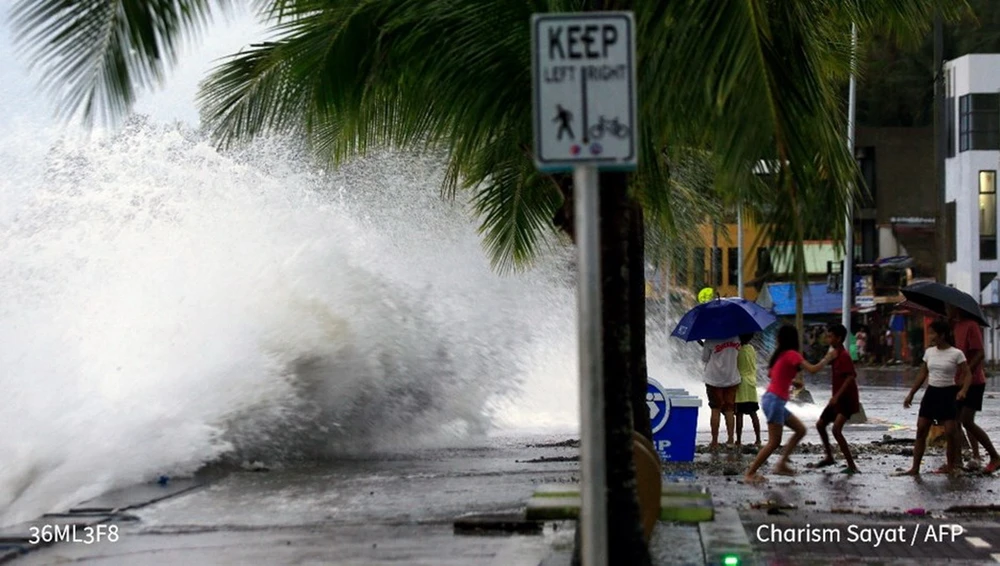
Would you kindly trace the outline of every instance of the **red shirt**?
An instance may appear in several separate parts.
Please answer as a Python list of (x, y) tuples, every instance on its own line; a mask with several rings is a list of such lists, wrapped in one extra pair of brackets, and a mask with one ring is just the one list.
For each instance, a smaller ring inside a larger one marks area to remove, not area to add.
[[(968, 360), (971, 360), (973, 356), (976, 352), (984, 352), (982, 333), (978, 323), (972, 320), (962, 320), (954, 324), (953, 331), (955, 342), (954, 346), (962, 351)], [(972, 374), (972, 384), (977, 385), (986, 383), (985, 375), (982, 360), (975, 366), (970, 366), (970, 370)], [(958, 372), (955, 377), (956, 384), (961, 384), (962, 379), (961, 372)]]
[(780, 398), (787, 401), (790, 396), (790, 392), (793, 380), (799, 371), (803, 358), (799, 352), (791, 350), (787, 350), (780, 355), (769, 372), (770, 383), (766, 391), (774, 394)]
[[(831, 362), (832, 384), (832, 395), (836, 395), (840, 391), (847, 379), (852, 376), (856, 376), (856, 371), (850, 355), (842, 345), (836, 348), (837, 352), (837, 357)], [(859, 390), (855, 379), (841, 397), (841, 402), (859, 403)]]

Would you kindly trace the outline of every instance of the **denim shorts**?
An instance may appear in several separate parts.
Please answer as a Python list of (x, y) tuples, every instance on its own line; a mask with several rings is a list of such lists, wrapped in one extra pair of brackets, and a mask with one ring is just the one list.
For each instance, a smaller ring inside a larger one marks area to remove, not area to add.
[(780, 398), (772, 392), (767, 392), (761, 397), (760, 404), (762, 409), (769, 424), (775, 424), (784, 425), (790, 413), (786, 407), (787, 401)]

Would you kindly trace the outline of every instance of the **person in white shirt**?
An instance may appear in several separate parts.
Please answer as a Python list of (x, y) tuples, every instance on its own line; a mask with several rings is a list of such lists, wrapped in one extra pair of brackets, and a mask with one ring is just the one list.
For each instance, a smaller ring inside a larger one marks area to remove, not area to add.
[[(958, 408), (956, 403), (966, 397), (972, 380), (971, 372), (964, 353), (953, 345), (948, 324), (944, 321), (938, 320), (929, 325), (928, 337), (933, 347), (928, 349), (925, 353), (919, 375), (904, 402), (904, 407), (909, 408), (917, 391), (922, 387), (925, 380), (929, 383), (921, 402), (918, 417), (916, 439), (913, 452), (913, 466), (908, 470), (894, 475), (919, 475), (920, 467), (931, 425), (934, 421), (945, 427), (946, 437), (952, 442), (956, 441)], [(958, 469), (954, 460), (954, 453), (950, 449), (947, 453), (947, 464), (934, 473), (956, 473)], [(955, 384), (955, 375), (962, 375), (962, 386)]]
[(741, 381), (737, 361), (740, 345), (739, 337), (735, 336), (724, 340), (708, 340), (703, 344), (702, 361), (706, 363), (703, 380), (706, 385), (706, 392), (711, 413), (711, 442), (708, 449), (712, 450), (717, 449), (720, 420), (720, 414), (724, 414), (728, 439), (727, 444), (732, 445), (734, 441), (736, 395)]

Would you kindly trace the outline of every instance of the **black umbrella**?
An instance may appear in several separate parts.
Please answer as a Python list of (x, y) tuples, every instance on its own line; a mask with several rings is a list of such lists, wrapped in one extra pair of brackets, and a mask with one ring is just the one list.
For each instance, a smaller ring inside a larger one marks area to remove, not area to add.
[(974, 297), (956, 288), (935, 282), (920, 282), (901, 289), (903, 294), (907, 300), (918, 305), (926, 308), (942, 315), (946, 315), (946, 305), (951, 305), (963, 311), (983, 326), (989, 326), (978, 302)]

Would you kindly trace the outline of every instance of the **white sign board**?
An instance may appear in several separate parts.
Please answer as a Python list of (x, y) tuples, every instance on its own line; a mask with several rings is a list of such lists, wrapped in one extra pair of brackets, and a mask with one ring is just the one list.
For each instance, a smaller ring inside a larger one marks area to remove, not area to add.
[(564, 14), (534, 14), (532, 18), (534, 144), (536, 164), (541, 171), (567, 171), (578, 165), (592, 164), (606, 170), (634, 170), (637, 162), (635, 59), (634, 17), (631, 12), (584, 12)]
[(855, 299), (855, 305), (860, 309), (869, 309), (875, 307), (875, 296), (857, 296)]

